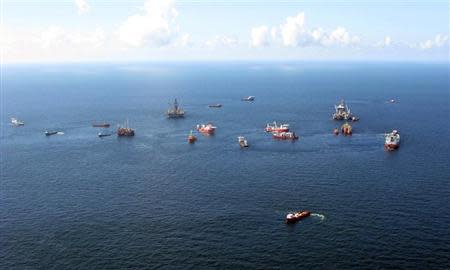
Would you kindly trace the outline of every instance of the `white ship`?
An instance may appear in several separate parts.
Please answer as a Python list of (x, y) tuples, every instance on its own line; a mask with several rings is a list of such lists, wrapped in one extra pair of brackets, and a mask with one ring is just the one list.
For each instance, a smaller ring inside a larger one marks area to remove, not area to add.
[(393, 130), (392, 132), (385, 135), (385, 148), (388, 150), (395, 150), (399, 147), (400, 143), (400, 135), (398, 131), (397, 130)]
[(24, 124), (24, 122), (22, 122), (19, 120), (15, 118), (11, 118), (11, 124), (14, 126), (23, 126)]
[(333, 119), (336, 120), (353, 120), (353, 118), (357, 119), (355, 118), (357, 117), (353, 117), (348, 106), (346, 105), (344, 100), (340, 100), (342, 101), (337, 105), (335, 105), (335, 112), (333, 115)]

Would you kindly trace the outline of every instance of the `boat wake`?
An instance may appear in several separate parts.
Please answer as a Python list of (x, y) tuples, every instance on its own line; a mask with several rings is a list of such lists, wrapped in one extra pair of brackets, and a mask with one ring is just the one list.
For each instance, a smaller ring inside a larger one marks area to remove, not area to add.
[(60, 135), (64, 135), (64, 132), (58, 132), (55, 134)]
[(314, 217), (321, 219), (319, 220), (321, 221), (325, 220), (325, 216), (321, 214), (317, 213), (312, 213), (311, 216)]

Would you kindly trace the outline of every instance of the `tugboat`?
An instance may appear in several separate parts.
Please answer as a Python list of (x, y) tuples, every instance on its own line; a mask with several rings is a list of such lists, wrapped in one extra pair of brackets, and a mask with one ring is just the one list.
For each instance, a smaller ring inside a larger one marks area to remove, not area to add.
[(119, 126), (117, 130), (117, 135), (120, 137), (131, 137), (135, 135), (135, 134), (134, 130), (128, 127), (128, 119), (127, 119), (125, 127), (121, 127)]
[(14, 126), (23, 126), (24, 124), (24, 123), (15, 118), (11, 118), (11, 124)]
[(98, 137), (102, 138), (103, 137), (111, 136), (113, 134), (109, 133), (103, 133), (99, 132), (98, 135)]
[(101, 123), (97, 123), (99, 124), (93, 123), (92, 126), (94, 127), (109, 128), (110, 126), (110, 124), (105, 122)]
[(341, 126), (341, 130), (342, 134), (348, 136), (346, 135), (351, 136), (352, 134), (352, 126), (346, 122), (347, 123), (345, 123)]
[(397, 130), (393, 130), (392, 132), (385, 135), (385, 148), (390, 151), (397, 150), (400, 144), (400, 135), (398, 131)]
[(244, 101), (254, 101), (255, 100), (255, 96), (247, 96), (249, 97), (245, 97), (240, 100)]
[(300, 138), (294, 133), (296, 132), (273, 132), (272, 134), (273, 138), (277, 139), (286, 140), (296, 140)]
[(335, 112), (332, 116), (334, 120), (353, 120), (352, 115), (349, 108), (348, 107), (345, 103), (344, 100), (341, 100), (340, 104), (336, 105), (335, 106)]
[(167, 113), (166, 114), (168, 118), (183, 118), (185, 114), (184, 110), (181, 109), (178, 104), (177, 99), (175, 99), (172, 107), (168, 109)]
[(192, 130), (191, 130), (189, 135), (188, 136), (188, 142), (192, 144), (193, 143), (198, 139), (193, 135)]
[(246, 137), (240, 136), (239, 135), (238, 140), (239, 144), (241, 148), (247, 147), (249, 146), (247, 140), (244, 138)]
[(285, 221), (286, 224), (292, 224), (297, 222), (305, 218), (310, 216), (311, 214), (310, 212), (305, 210), (305, 211), (298, 212), (292, 213), (287, 214)]
[(265, 130), (267, 132), (288, 132), (289, 130), (289, 124), (282, 124), (278, 126), (276, 122), (274, 120), (273, 124), (267, 124)]
[(202, 133), (205, 134), (209, 135), (213, 135), (215, 131), (216, 127), (211, 123), (207, 123), (209, 124), (205, 124), (197, 125), (197, 130)]
[(216, 104), (211, 104), (207, 106), (210, 108), (221, 108), (222, 106), (222, 104), (218, 104), (220, 103)]
[(58, 134), (58, 131), (45, 131), (45, 133), (43, 133), (47, 136), (49, 136), (53, 135)]
[(336, 127), (333, 131), (334, 135), (337, 135), (335, 136), (339, 135), (339, 129), (337, 128)]

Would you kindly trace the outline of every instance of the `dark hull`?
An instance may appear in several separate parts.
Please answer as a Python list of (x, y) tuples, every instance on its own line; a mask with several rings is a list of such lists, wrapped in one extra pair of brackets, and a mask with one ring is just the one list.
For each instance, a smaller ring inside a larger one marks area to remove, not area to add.
[(109, 128), (110, 126), (110, 124), (94, 124), (91, 126), (96, 127)]
[(58, 133), (57, 131), (52, 131), (54, 132), (45, 132), (45, 135), (48, 136), (54, 135)]

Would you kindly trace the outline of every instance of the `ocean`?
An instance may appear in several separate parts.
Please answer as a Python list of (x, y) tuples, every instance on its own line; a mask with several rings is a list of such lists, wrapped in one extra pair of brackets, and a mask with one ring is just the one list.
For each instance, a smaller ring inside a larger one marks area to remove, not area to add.
[[(449, 63), (351, 62), (202, 62), (138, 63), (140, 62), (49, 64), (8, 64), (3, 66), (1, 108), (0, 269), (7, 269), (309, 269), (448, 269), (450, 265), (450, 212), (448, 205), (450, 194), (450, 122)], [(343, 123), (331, 120), (334, 106), (343, 98), (360, 121), (352, 123), (354, 133), (352, 137), (334, 136), (331, 131)], [(93, 122), (110, 122), (112, 132), (127, 120), (136, 133), (134, 138), (96, 137), (100, 129), (91, 127)], [(277, 141), (264, 131), (265, 125), (274, 121), (288, 123), (301, 138), (297, 141)], [(384, 151), (384, 132), (398, 129), (403, 139), (399, 151)], [(294, 225), (285, 225), (284, 220), (287, 212), (305, 210), (312, 211), (312, 216)], [(186, 113), (185, 119), (167, 119), (164, 114), (176, 97)], [(215, 136), (202, 136), (195, 131), (195, 125), (212, 121), (217, 128)], [(244, 135), (250, 144), (250, 148), (240, 149), (236, 138)], [(9, 125), (11, 116), (26, 122), (22, 128)], [(192, 146), (186, 142), (191, 129), (199, 139)], [(46, 129), (61, 131), (62, 135), (44, 136)], [(243, 102), (240, 98), (252, 95), (256, 97), (254, 102)], [(223, 103), (223, 108), (208, 108), (208, 104)]]

